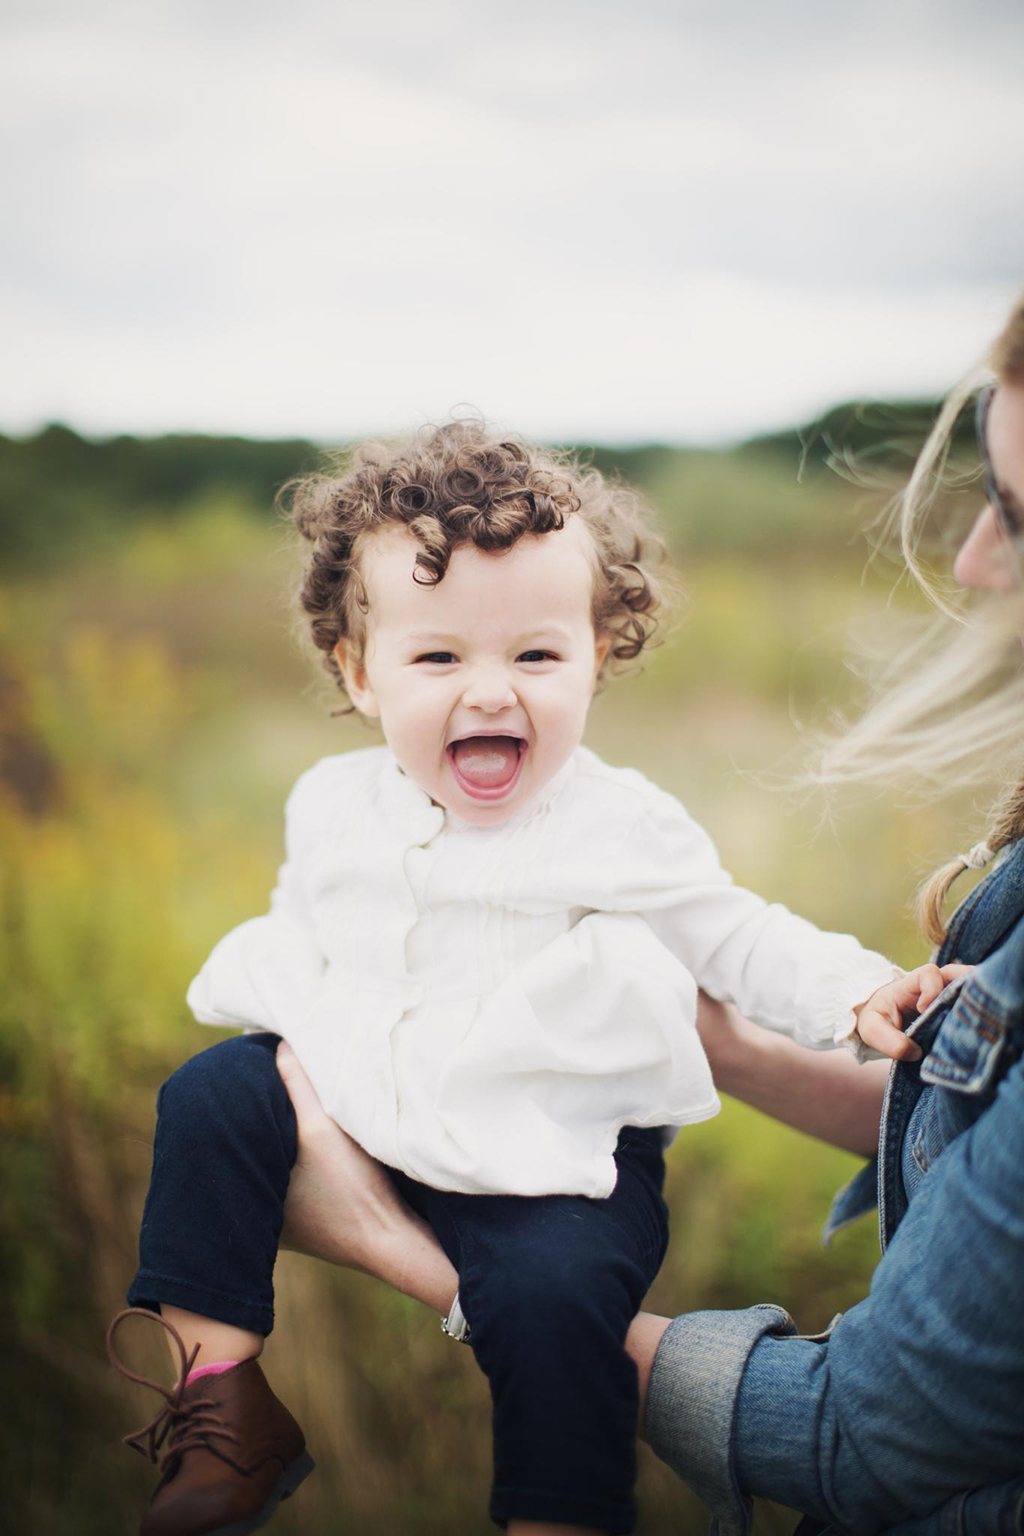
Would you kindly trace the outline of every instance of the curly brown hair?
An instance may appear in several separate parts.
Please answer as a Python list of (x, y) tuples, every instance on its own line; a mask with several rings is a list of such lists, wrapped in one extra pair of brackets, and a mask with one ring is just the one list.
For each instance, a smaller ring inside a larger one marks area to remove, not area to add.
[(387, 526), (405, 527), (420, 544), (412, 579), (429, 586), (443, 580), (453, 551), (469, 543), (484, 551), (507, 550), (526, 534), (540, 535), (561, 528), (569, 516), (580, 515), (591, 534), (596, 559), (592, 614), (596, 633), (612, 637), (606, 665), (634, 661), (652, 640), (664, 602), (663, 588), (654, 573), (666, 553), (637, 494), (565, 451), (536, 447), (518, 438), (493, 436), (479, 419), (460, 419), (429, 427), (398, 443), (367, 442), (330, 471), (297, 478), (283, 488), (278, 503), (313, 547), (300, 590), (300, 602), (309, 617), (312, 638), (340, 691), (346, 690), (334, 649), (342, 639), (362, 645), (369, 602), (359, 568), (359, 552), (367, 537)]

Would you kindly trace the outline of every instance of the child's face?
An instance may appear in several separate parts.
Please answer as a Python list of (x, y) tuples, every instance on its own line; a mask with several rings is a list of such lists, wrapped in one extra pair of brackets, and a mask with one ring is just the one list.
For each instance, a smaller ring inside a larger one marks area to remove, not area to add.
[(430, 587), (412, 580), (419, 543), (404, 529), (387, 528), (368, 539), (359, 562), (369, 601), (364, 657), (358, 660), (342, 640), (336, 652), (351, 699), (364, 714), (380, 719), (385, 736), (401, 768), (439, 804), (474, 825), (498, 825), (512, 816), (552, 779), (580, 742), (598, 671), (611, 641), (595, 635), (591, 614), (593, 570), (589, 532), (579, 518), (569, 518), (562, 530), (523, 537), (508, 551), (487, 554), (470, 545), (455, 549), (442, 581)]

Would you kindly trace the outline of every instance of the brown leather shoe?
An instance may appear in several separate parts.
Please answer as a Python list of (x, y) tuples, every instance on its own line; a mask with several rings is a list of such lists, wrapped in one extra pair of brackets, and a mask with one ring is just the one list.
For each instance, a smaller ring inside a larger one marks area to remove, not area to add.
[[(200, 1348), (188, 1355), (178, 1332), (158, 1314), (134, 1307), (117, 1315), (108, 1329), (107, 1346), (112, 1363), (125, 1377), (154, 1389), (164, 1398), (164, 1406), (150, 1423), (124, 1441), (154, 1462), (167, 1442), (159, 1481), (138, 1536), (244, 1536), (266, 1524), (281, 1500), (290, 1496), (314, 1467), (298, 1424), (270, 1389), (256, 1359), (250, 1359), (222, 1373), (203, 1377), (183, 1387)], [(172, 1390), (127, 1370), (112, 1347), (115, 1333), (125, 1318), (136, 1315), (158, 1322), (171, 1334), (181, 1355), (181, 1374)]]

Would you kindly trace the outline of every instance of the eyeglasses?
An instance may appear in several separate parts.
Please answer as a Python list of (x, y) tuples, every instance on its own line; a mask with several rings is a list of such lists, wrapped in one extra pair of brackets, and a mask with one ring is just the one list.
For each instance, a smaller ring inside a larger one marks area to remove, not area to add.
[(983, 480), (985, 496), (994, 509), (1002, 529), (1011, 540), (1017, 541), (1024, 538), (1024, 527), (1017, 509), (1008, 506), (997, 484), (987, 442), (987, 421), (996, 386), (992, 384), (985, 387), (978, 395), (976, 407), (976, 435), (983, 468)]

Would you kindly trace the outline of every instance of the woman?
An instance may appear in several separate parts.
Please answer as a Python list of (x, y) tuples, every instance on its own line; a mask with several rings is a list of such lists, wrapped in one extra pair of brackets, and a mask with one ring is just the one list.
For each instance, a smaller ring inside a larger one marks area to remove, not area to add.
[[(649, 1442), (710, 1506), (720, 1536), (748, 1530), (750, 1496), (766, 1496), (806, 1513), (805, 1532), (991, 1535), (1024, 1527), (1024, 783), (1000, 807), (985, 844), (939, 873), (925, 893), (926, 932), (942, 937), (938, 906), (955, 874), (1005, 848), (1000, 867), (965, 901), (942, 939), (939, 960), (978, 966), (949, 987), (912, 1029), (924, 1059), (894, 1066), (887, 1088), (881, 1063), (861, 1068), (844, 1056), (814, 1056), (709, 1004), (703, 1016), (705, 1040), (719, 1086), (808, 1133), (878, 1159), (883, 1253), (869, 1296), (818, 1338), (799, 1338), (787, 1313), (776, 1307), (636, 1319), (628, 1345), (639, 1368)], [(877, 777), (881, 761), (954, 780), (1021, 730), (1020, 637), (1024, 629), (1024, 301), (1014, 311), (989, 360), (997, 382), (978, 396), (987, 501), (953, 566), (959, 584), (1000, 599), (959, 641), (881, 702), (825, 762), (827, 779)], [(295, 1246), (364, 1270), (447, 1312), (458, 1280), (429, 1232), (398, 1205), (391, 1182), (323, 1115), (296, 1062), (283, 1047), (278, 1060), (300, 1118), (300, 1156), (289, 1194), (289, 1233)], [(957, 415), (979, 381), (972, 377), (947, 402), (904, 497), (901, 532), (909, 567), (943, 608), (952, 604), (916, 556), (917, 538)], [(868, 1207), (863, 1176), (839, 1198), (834, 1224)], [(937, 708), (959, 698), (960, 710), (939, 719)]]

